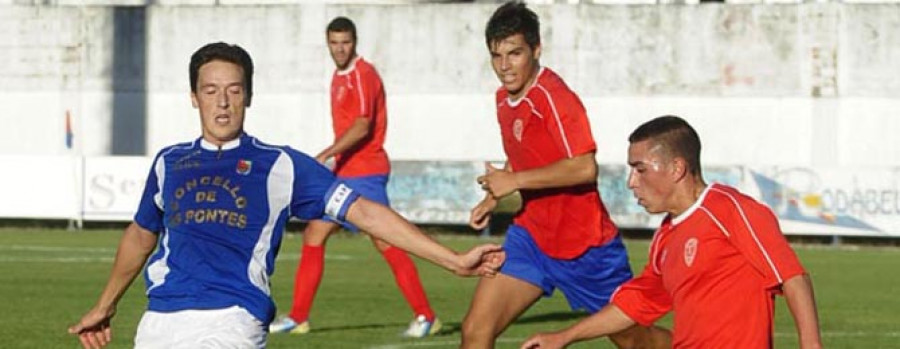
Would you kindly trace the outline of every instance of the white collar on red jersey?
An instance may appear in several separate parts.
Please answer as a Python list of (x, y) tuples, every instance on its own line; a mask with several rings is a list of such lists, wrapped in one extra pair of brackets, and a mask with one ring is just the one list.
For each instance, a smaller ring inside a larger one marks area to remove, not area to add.
[(541, 75), (544, 73), (545, 69), (543, 66), (539, 66), (539, 70), (531, 84), (531, 85), (526, 88), (526, 90), (519, 99), (514, 101), (508, 96), (507, 99), (507, 104), (511, 106), (511, 107), (515, 107), (524, 100), (532, 88), (537, 85)]
[(341, 70), (337, 70), (336, 73), (338, 75), (346, 75), (350, 73), (355, 69), (357, 61), (363, 58), (359, 55), (356, 55), (351, 61), (345, 69)]
[(695, 211), (700, 207), (711, 187), (717, 183), (712, 183), (707, 185), (702, 192), (695, 202), (686, 210), (676, 217), (672, 217), (671, 221), (671, 225), (677, 225), (685, 220)]

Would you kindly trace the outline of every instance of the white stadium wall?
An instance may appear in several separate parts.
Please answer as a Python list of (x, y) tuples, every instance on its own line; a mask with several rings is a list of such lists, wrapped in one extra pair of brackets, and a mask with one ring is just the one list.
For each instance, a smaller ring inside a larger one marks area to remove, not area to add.
[[(75, 152), (87, 155), (150, 155), (164, 145), (198, 135), (197, 117), (188, 100), (187, 64), (190, 54), (203, 43), (223, 40), (247, 47), (256, 61), (255, 97), (247, 129), (262, 138), (314, 152), (331, 140), (326, 89), (333, 68), (325, 46), (323, 28), (335, 15), (350, 15), (357, 23), (360, 35), (359, 52), (377, 65), (389, 93), (389, 151), (396, 160), (471, 160), (503, 158), (493, 114), (493, 91), (498, 85), (491, 71), (483, 37), (483, 26), (495, 4), (446, 4), (386, 6), (297, 4), (262, 6), (152, 6), (146, 7), (0, 6), (0, 92), (0, 120), (16, 129), (1, 140), (0, 154), (60, 155)], [(703, 160), (709, 164), (860, 166), (898, 165), (900, 143), (894, 135), (900, 128), (900, 70), (893, 65), (900, 57), (900, 5), (858, 5), (827, 3), (795, 5), (606, 6), (596, 5), (532, 5), (543, 19), (543, 64), (558, 71), (583, 98), (600, 145), (599, 161), (621, 163), (628, 132), (641, 122), (661, 114), (679, 114), (698, 126), (706, 146)], [(65, 149), (65, 111), (71, 114), (75, 142), (73, 151)]]
[[(12, 129), (0, 141), (0, 156), (7, 157), (151, 156), (164, 145), (197, 137), (200, 128), (196, 111), (190, 107), (187, 67), (190, 54), (201, 45), (215, 40), (240, 44), (251, 53), (256, 63), (255, 96), (247, 118), (247, 131), (265, 140), (315, 153), (331, 141), (327, 87), (333, 68), (324, 41), (324, 27), (333, 16), (346, 15), (356, 20), (360, 38), (358, 51), (377, 66), (388, 92), (389, 127), (387, 147), (392, 159), (403, 161), (475, 161), (504, 159), (495, 118), (493, 92), (497, 87), (484, 41), (484, 24), (496, 4), (351, 5), (300, 3), (262, 6), (178, 6), (174, 0), (143, 7), (0, 5), (0, 121)], [(738, 5), (706, 4), (694, 6), (530, 5), (542, 16), (543, 64), (557, 71), (583, 97), (598, 144), (598, 162), (611, 166), (624, 164), (627, 136), (635, 126), (657, 115), (677, 114), (696, 126), (704, 143), (703, 165), (762, 168), (810, 168), (877, 181), (878, 191), (897, 192), (900, 161), (900, 68), (900, 4), (811, 3), (794, 5)], [(890, 230), (900, 231), (900, 211), (887, 220)], [(65, 143), (68, 112), (74, 141), (70, 150)]]

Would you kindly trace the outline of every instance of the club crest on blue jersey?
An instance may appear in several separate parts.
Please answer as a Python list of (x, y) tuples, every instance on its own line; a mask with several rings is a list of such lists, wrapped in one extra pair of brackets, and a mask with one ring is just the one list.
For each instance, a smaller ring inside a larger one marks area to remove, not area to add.
[(252, 161), (249, 160), (239, 159), (236, 168), (236, 172), (241, 175), (247, 175), (251, 172), (252, 166)]

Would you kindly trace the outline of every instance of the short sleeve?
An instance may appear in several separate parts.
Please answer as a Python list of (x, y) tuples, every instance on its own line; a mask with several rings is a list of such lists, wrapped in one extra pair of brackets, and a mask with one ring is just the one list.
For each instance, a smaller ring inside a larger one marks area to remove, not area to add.
[(611, 303), (615, 304), (619, 308), (630, 318), (634, 321), (644, 326), (648, 326), (652, 324), (667, 313), (672, 309), (672, 301), (670, 296), (663, 286), (661, 277), (653, 271), (649, 264), (648, 264), (639, 276), (621, 285), (613, 295)]
[(726, 220), (730, 233), (729, 240), (741, 253), (753, 267), (763, 275), (766, 288), (777, 288), (785, 281), (797, 275), (805, 273), (799, 260), (783, 234), (776, 218), (770, 209), (748, 198), (733, 201), (737, 208), (734, 218)]
[(295, 151), (289, 151), (294, 165), (294, 179), (293, 194), (291, 202), (291, 212), (293, 216), (303, 220), (321, 219), (327, 214), (338, 221), (343, 222), (347, 211), (352, 204), (360, 195), (338, 180), (331, 171), (306, 154)]
[(372, 80), (373, 74), (363, 70), (359, 65), (353, 72), (351, 76), (353, 80), (352, 84), (355, 88), (352, 94), (348, 96), (346, 101), (348, 109), (356, 117), (363, 117), (369, 119), (374, 119), (374, 107), (375, 85)]
[(547, 128), (557, 144), (562, 146), (569, 158), (596, 151), (596, 146), (585, 108), (580, 100), (572, 91), (565, 89), (561, 89), (547, 94), (549, 110), (541, 114), (553, 116), (543, 120), (548, 123)]
[(359, 103), (361, 107), (360, 116), (370, 119), (374, 119), (375, 115), (375, 109), (378, 86), (378, 77), (374, 70), (368, 70), (366, 71), (360, 71), (359, 76), (361, 80), (360, 83), (361, 88), (360, 90)]
[(134, 217), (134, 222), (146, 230), (156, 233), (161, 232), (164, 226), (164, 214), (160, 178), (164, 178), (165, 168), (165, 160), (161, 155), (157, 155), (150, 169), (138, 207)]

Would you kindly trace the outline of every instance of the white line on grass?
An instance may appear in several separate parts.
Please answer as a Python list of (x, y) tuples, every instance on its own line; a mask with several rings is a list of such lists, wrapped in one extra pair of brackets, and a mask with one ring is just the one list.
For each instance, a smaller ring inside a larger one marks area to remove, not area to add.
[[(388, 344), (370, 347), (366, 347), (369, 349), (396, 349), (420, 347), (450, 346), (458, 346), (460, 343), (458, 339), (453, 341), (422, 341), (407, 343)], [(523, 342), (526, 338), (502, 338), (495, 341), (499, 343), (518, 343)]]
[[(424, 341), (408, 343), (385, 344), (366, 348), (370, 349), (396, 349), (426, 347), (455, 346), (460, 344), (458, 339), (453, 341)], [(826, 331), (822, 332), (822, 337), (882, 337), (895, 338), (900, 337), (900, 331), (878, 332), (854, 331), (845, 332), (843, 331)], [(519, 343), (524, 342), (526, 338), (502, 338), (497, 340), (498, 343)], [(798, 334), (791, 332), (776, 332), (774, 336), (781, 337), (796, 337)]]
[(68, 247), (54, 246), (32, 245), (8, 245), (4, 246), (0, 246), (0, 250), (19, 251), (55, 252), (80, 252), (103, 253), (113, 253), (117, 250), (113, 248), (95, 247)]
[[(823, 331), (822, 334), (823, 337), (886, 337), (891, 338), (900, 337), (900, 331), (878, 332), (856, 331)], [(781, 337), (797, 337), (797, 332), (776, 332), (774, 336)]]
[[(116, 248), (94, 247), (69, 247), (37, 245), (0, 245), (0, 252), (5, 251), (21, 251), (50, 253), (71, 252), (92, 255), (107, 255), (102, 257), (93, 257), (89, 256), (75, 257), (32, 256), (6, 256), (0, 255), (0, 263), (27, 262), (68, 263), (103, 262), (110, 262), (114, 260), (112, 255), (116, 252)], [(354, 259), (351, 255), (337, 254), (325, 253), (325, 260), (334, 260), (345, 261)], [(285, 261), (298, 261), (300, 257), (300, 253), (283, 253), (278, 255), (278, 260)]]
[[(351, 255), (335, 254), (331, 254), (326, 251), (325, 254), (325, 260), (338, 260), (345, 261), (354, 259)], [(277, 258), (277, 260), (296, 261), (300, 259), (301, 254), (297, 253), (280, 253)]]
[(114, 259), (111, 257), (12, 257), (0, 256), (0, 263), (20, 263), (25, 262), (48, 263), (111, 263)]

